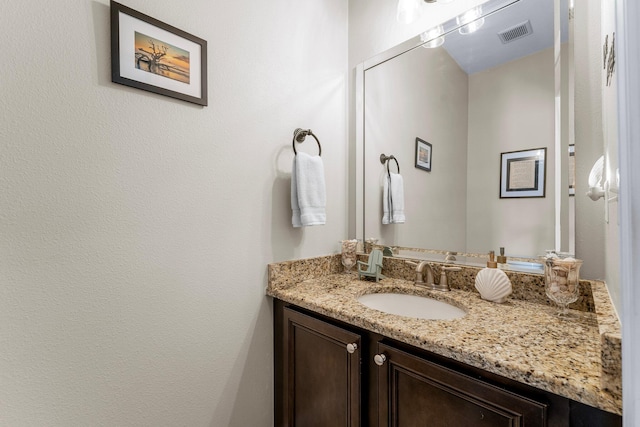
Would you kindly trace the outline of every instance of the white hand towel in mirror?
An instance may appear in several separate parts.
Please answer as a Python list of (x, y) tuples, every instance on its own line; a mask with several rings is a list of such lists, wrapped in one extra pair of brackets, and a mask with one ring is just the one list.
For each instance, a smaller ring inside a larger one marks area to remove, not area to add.
[(384, 178), (383, 193), (383, 213), (382, 224), (401, 224), (405, 222), (404, 203), (404, 194), (403, 179), (400, 174), (390, 173)]
[(295, 227), (319, 225), (324, 225), (326, 220), (325, 208), (326, 204), (326, 194), (323, 162), (320, 156), (311, 156), (305, 153), (301, 152), (294, 157), (292, 169), (291, 194), (292, 218), (292, 225)]

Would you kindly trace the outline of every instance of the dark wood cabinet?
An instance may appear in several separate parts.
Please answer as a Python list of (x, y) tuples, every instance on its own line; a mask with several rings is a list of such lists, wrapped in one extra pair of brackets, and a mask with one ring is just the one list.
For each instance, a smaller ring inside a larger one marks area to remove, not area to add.
[(361, 362), (361, 337), (357, 334), (284, 307), (283, 312), (282, 369), (281, 410), (276, 425), (283, 426), (296, 427), (351, 427), (360, 426)]
[(411, 427), (416, 426), (445, 427), (473, 426), (548, 427), (617, 427), (622, 425), (622, 417), (577, 402), (408, 345), (275, 299), (274, 306), (275, 394), (275, 427)]
[(529, 427), (546, 426), (546, 405), (480, 381), (383, 343), (377, 343), (379, 369), (378, 392), (379, 401), (378, 412), (378, 424), (382, 426), (398, 427), (429, 426), (435, 427), (458, 426), (517, 427), (525, 425)]

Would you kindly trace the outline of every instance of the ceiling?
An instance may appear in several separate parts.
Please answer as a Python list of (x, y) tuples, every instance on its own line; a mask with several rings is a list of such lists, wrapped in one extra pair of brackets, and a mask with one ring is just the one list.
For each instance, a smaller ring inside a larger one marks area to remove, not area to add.
[[(486, 17), (484, 25), (474, 33), (463, 35), (456, 31), (447, 34), (443, 46), (453, 58), (467, 74), (473, 74), (528, 55), (553, 46), (554, 10), (554, 0), (520, 0)], [(530, 20), (532, 33), (505, 44), (501, 41), (498, 33), (523, 23)], [(566, 0), (560, 1), (566, 5), (560, 8), (564, 11), (563, 24), (563, 40), (567, 40), (567, 13)]]

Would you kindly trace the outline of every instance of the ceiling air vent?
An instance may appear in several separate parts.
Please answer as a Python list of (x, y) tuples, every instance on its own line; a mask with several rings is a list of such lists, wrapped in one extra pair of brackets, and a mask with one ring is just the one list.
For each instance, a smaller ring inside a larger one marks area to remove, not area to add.
[(508, 43), (526, 36), (532, 34), (533, 32), (530, 21), (528, 20), (524, 22), (504, 30), (498, 33), (498, 35), (503, 44)]

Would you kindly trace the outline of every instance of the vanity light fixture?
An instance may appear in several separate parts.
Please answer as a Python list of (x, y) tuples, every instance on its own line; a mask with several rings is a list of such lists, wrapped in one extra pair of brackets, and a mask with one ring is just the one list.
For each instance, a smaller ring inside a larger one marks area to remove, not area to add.
[(422, 2), (419, 0), (399, 0), (397, 8), (397, 21), (405, 24), (409, 24), (413, 22), (416, 18), (420, 16), (421, 12)]
[(473, 33), (479, 29), (484, 25), (485, 20), (482, 16), (482, 10), (481, 6), (477, 6), (456, 17), (457, 24), (461, 26), (459, 29), (459, 33), (464, 35)]
[(450, 3), (455, 0), (399, 0), (397, 7), (397, 16), (396, 14), (397, 21), (405, 24), (409, 24), (411, 23), (421, 16), (422, 12), (421, 8), (425, 3), (430, 4), (436, 3), (445, 4)]
[(420, 38), (423, 43), (421, 46), (424, 48), (435, 48), (440, 46), (444, 43), (445, 39), (444, 35), (444, 30), (442, 25), (438, 25), (420, 34)]

